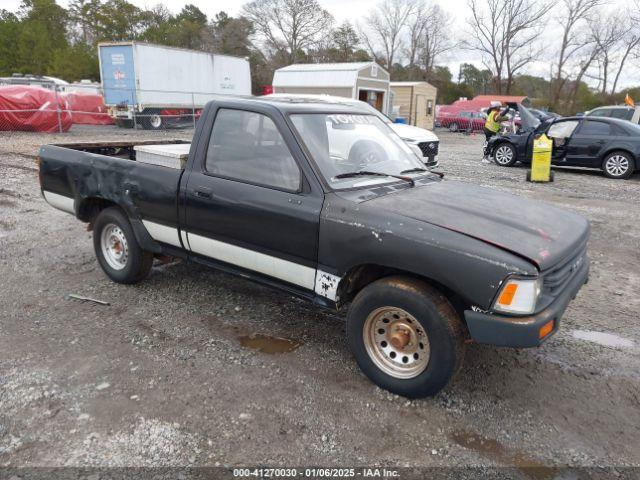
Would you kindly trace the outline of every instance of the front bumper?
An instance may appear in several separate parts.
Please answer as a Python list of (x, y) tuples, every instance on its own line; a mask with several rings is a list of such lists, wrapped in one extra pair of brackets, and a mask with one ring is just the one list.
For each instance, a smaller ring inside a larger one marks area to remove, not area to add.
[[(479, 343), (501, 346), (518, 347), (535, 347), (540, 345), (557, 331), (562, 316), (569, 304), (575, 297), (582, 286), (588, 281), (589, 271), (589, 263), (587, 259), (575, 274), (566, 287), (547, 308), (534, 315), (518, 317), (469, 310), (465, 310), (464, 314), (471, 337)], [(554, 321), (553, 330), (541, 339), (539, 335), (540, 328), (551, 320)]]

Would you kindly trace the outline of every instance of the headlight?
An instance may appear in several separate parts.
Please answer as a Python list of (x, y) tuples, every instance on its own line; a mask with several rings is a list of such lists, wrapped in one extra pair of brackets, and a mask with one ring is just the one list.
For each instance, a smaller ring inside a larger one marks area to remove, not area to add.
[(534, 312), (537, 300), (541, 290), (541, 278), (530, 280), (511, 278), (504, 283), (494, 304), (494, 309), (503, 312), (521, 314), (530, 314)]

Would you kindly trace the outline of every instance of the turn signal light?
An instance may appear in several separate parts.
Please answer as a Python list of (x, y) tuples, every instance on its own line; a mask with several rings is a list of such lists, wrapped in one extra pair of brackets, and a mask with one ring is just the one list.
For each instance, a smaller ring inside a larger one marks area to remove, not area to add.
[(554, 327), (554, 320), (552, 320), (541, 326), (539, 330), (539, 339), (543, 339), (544, 338), (551, 333)]
[(509, 283), (511, 284), (506, 285), (501, 294), (497, 302), (502, 305), (507, 306), (511, 305), (514, 297), (518, 289), (518, 284), (514, 283)]
[(494, 304), (494, 309), (502, 312), (520, 314), (530, 314), (534, 312), (536, 303), (541, 290), (541, 279), (508, 278), (504, 283)]

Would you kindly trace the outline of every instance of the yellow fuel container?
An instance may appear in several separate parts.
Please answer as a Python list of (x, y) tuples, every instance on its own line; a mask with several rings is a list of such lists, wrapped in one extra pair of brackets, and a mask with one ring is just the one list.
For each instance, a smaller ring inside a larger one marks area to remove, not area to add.
[(544, 134), (543, 134), (533, 140), (533, 149), (531, 169), (527, 176), (527, 180), (534, 182), (546, 182), (553, 181), (553, 175), (551, 171), (551, 161), (553, 141)]

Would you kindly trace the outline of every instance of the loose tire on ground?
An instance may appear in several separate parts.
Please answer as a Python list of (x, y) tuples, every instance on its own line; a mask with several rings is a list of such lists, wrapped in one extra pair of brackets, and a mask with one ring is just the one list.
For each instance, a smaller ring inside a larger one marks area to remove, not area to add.
[(604, 159), (602, 165), (602, 169), (604, 173), (608, 178), (619, 179), (629, 179), (635, 170), (635, 165), (634, 160), (629, 153), (622, 151), (615, 151), (608, 154)]
[(464, 327), (456, 311), (444, 295), (423, 281), (399, 276), (377, 280), (360, 291), (351, 304), (347, 319), (347, 338), (350, 349), (363, 372), (369, 379), (382, 388), (409, 398), (419, 398), (434, 395), (444, 388), (461, 366), (464, 355)]
[(95, 220), (93, 230), (93, 240), (95, 253), (101, 267), (108, 277), (115, 282), (125, 284), (131, 284), (139, 282), (148, 276), (153, 262), (153, 254), (142, 249), (136, 239), (132, 228), (126, 216), (119, 208), (111, 207), (100, 212)]

